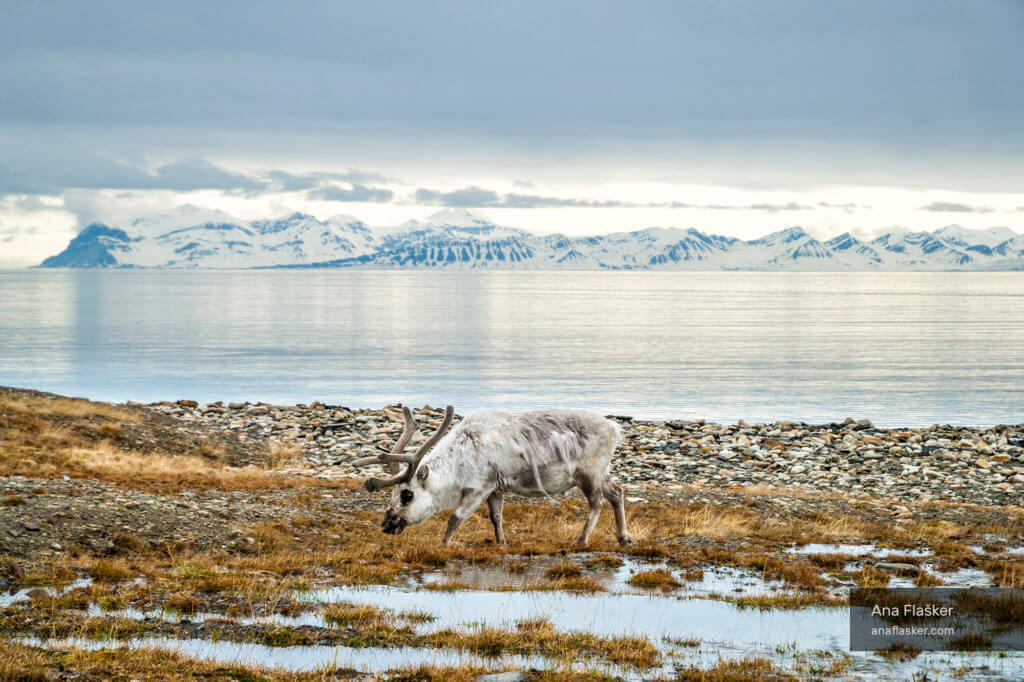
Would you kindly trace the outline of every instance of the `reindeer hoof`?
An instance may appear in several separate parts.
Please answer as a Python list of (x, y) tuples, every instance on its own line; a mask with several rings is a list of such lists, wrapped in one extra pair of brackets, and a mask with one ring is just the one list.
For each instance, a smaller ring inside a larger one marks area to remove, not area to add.
[(633, 544), (633, 539), (629, 536), (618, 538), (620, 546), (624, 548), (629, 546)]

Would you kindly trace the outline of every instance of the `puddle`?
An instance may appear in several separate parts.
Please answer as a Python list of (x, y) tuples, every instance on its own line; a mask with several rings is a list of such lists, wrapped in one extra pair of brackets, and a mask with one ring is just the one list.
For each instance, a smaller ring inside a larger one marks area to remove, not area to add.
[[(74, 647), (91, 650), (125, 648), (133, 649), (154, 648), (171, 651), (197, 659), (221, 663), (263, 667), (300, 672), (336, 667), (372, 672), (424, 665), (451, 666), (471, 665), (498, 670), (509, 668), (525, 669), (554, 667), (552, 661), (539, 657), (506, 656), (502, 657), (483, 657), (455, 650), (406, 647), (380, 647), (358, 648), (319, 645), (305, 646), (273, 647), (255, 644), (197, 639), (185, 640), (170, 638), (142, 638), (123, 641), (102, 641), (78, 639), (44, 640), (33, 638), (25, 638), (17, 640), (25, 644), (56, 649)], [(614, 668), (591, 664), (588, 668), (622, 674)]]
[[(854, 679), (921, 679), (920, 673), (927, 670), (929, 680), (953, 678), (967, 665), (970, 678), (1024, 679), (1024, 655), (927, 653), (908, 663), (886, 661), (870, 653), (848, 653), (849, 616), (846, 608), (812, 608), (764, 611), (744, 608), (705, 597), (754, 596), (788, 591), (782, 581), (766, 581), (750, 570), (726, 566), (704, 566), (701, 581), (683, 582), (681, 569), (667, 562), (626, 559), (620, 567), (602, 567), (594, 554), (576, 554), (481, 566), (453, 563), (444, 569), (413, 574), (404, 586), (348, 586), (326, 585), (293, 594), (294, 599), (319, 605), (341, 602), (369, 605), (398, 612), (412, 611), (430, 614), (435, 620), (412, 626), (421, 633), (450, 628), (465, 631), (480, 627), (513, 628), (519, 621), (544, 618), (560, 631), (580, 631), (602, 636), (636, 635), (646, 637), (664, 651), (667, 667), (659, 671), (645, 671), (642, 676), (588, 660), (576, 662), (577, 669), (597, 670), (632, 679), (645, 679), (662, 674), (672, 675), (675, 667), (713, 667), (719, 660), (763, 656), (788, 669), (821, 653), (852, 658), (846, 677)], [(354, 648), (330, 645), (279, 647), (198, 639), (143, 638), (117, 643), (70, 639), (59, 642), (22, 641), (49, 646), (109, 647), (157, 647), (201, 659), (304, 672), (326, 667), (346, 667), (368, 672), (420, 665), (458, 666), (468, 664), (493, 670), (555, 667), (555, 662), (541, 657), (484, 657), (464, 651), (417, 648)], [(545, 583), (546, 569), (567, 559), (582, 567), (591, 559), (596, 564), (583, 572), (608, 591), (593, 593), (524, 589)], [(930, 557), (930, 549), (890, 550), (866, 544), (814, 544), (791, 548), (793, 553)], [(88, 615), (198, 622), (226, 616), (212, 613), (182, 614), (171, 611), (127, 609), (105, 612), (93, 603), (87, 610)], [(684, 586), (666, 594), (629, 585), (633, 573), (660, 568), (669, 570)], [(309, 626), (328, 627), (318, 610), (290, 616), (229, 617), (240, 624), (269, 624), (285, 627)], [(982, 570), (967, 568), (940, 574), (924, 563), (921, 568), (940, 577), (947, 586), (990, 586), (992, 577)], [(450, 581), (465, 583), (474, 588), (454, 591), (424, 590), (422, 586)], [(0, 597), (0, 607), (28, 600), (28, 588)], [(92, 584), (80, 579), (62, 588), (40, 588), (53, 596)], [(889, 587), (912, 586), (913, 577), (892, 576)], [(670, 641), (691, 638), (701, 642), (700, 647), (680, 647)], [(848, 562), (847, 571), (857, 571), (864, 560)], [(845, 593), (849, 586), (839, 586), (832, 592)]]
[[(886, 661), (870, 653), (848, 652), (849, 618), (846, 608), (812, 608), (766, 611), (742, 609), (730, 603), (700, 598), (709, 594), (759, 594), (778, 590), (781, 585), (765, 581), (745, 570), (728, 567), (705, 568), (703, 579), (671, 594), (632, 592), (626, 581), (633, 572), (665, 564), (631, 562), (619, 568), (593, 570), (603, 576), (612, 592), (591, 594), (560, 591), (491, 591), (482, 589), (448, 592), (389, 586), (325, 586), (295, 594), (296, 599), (320, 605), (338, 602), (370, 605), (395, 611), (415, 611), (433, 615), (435, 620), (413, 626), (422, 633), (448, 628), (470, 630), (480, 627), (513, 628), (518, 621), (545, 617), (560, 631), (585, 631), (601, 636), (635, 635), (649, 638), (665, 654), (665, 668), (638, 673), (591, 660), (573, 661), (577, 670), (594, 670), (635, 680), (672, 675), (676, 669), (693, 666), (707, 669), (721, 661), (765, 656), (784, 669), (793, 671), (800, 662), (850, 657), (851, 667), (843, 676), (852, 679), (921, 679), (924, 671), (929, 679), (1024, 679), (1024, 654), (1011, 653), (1007, 655), (927, 653), (908, 663)], [(562, 667), (566, 664), (541, 657), (507, 656), (493, 658), (459, 650), (420, 648), (357, 648), (329, 645), (279, 647), (223, 641), (153, 637), (118, 642), (82, 640), (45, 641), (22, 638), (25, 643), (54, 647), (156, 647), (199, 659), (301, 672), (337, 666), (371, 673), (416, 665), (459, 666), (469, 664), (492, 670)], [(491, 587), (506, 587), (504, 568), (481, 567), (455, 574), (440, 571), (414, 579), (418, 583), (454, 578)], [(92, 604), (88, 614), (196, 622), (225, 616), (210, 613), (188, 614), (130, 609), (104, 612)], [(319, 611), (289, 616), (275, 615), (231, 618), (241, 624), (272, 624), (284, 627), (326, 626)], [(976, 569), (963, 569), (942, 576), (947, 583), (988, 584), (988, 575)], [(698, 648), (673, 645), (671, 640), (698, 639)], [(27, 598), (24, 590), (5, 597), (9, 603)], [(89, 581), (79, 581), (51, 594), (88, 585)], [(516, 575), (530, 581), (530, 573)]]
[[(925, 565), (921, 567), (929, 574), (941, 579), (944, 587), (991, 587), (993, 583), (993, 575), (982, 570), (971, 568), (962, 568), (947, 572), (938, 572), (933, 567)], [(915, 586), (914, 576), (894, 576), (889, 579), (888, 588), (906, 588)]]
[(15, 603), (30, 600), (29, 594), (35, 590), (41, 590), (52, 596), (59, 596), (78, 588), (82, 588), (90, 586), (93, 581), (92, 577), (84, 579), (78, 579), (63, 587), (39, 587), (35, 586), (22, 589), (5, 594), (0, 594), (0, 608), (4, 608)]
[(819, 554), (826, 555), (845, 554), (858, 557), (870, 555), (879, 558), (894, 556), (925, 557), (932, 556), (934, 552), (929, 548), (918, 549), (902, 549), (880, 548), (871, 544), (829, 544), (811, 543), (806, 545), (790, 547), (787, 551), (798, 554)]
[(726, 566), (704, 567), (702, 580), (693, 582), (684, 582), (680, 592), (686, 595), (696, 594), (703, 596), (717, 595), (727, 597), (755, 596), (786, 591), (784, 582), (777, 580), (766, 581), (750, 570)]
[(582, 594), (552, 591), (496, 592), (465, 590), (450, 592), (425, 591), (381, 586), (358, 587), (334, 586), (305, 593), (296, 598), (322, 603), (345, 602), (364, 604), (400, 611), (422, 611), (434, 616), (435, 620), (423, 626), (428, 629), (461, 628), (476, 626), (509, 627), (522, 620), (546, 618), (559, 630), (590, 632), (601, 636), (640, 635), (658, 642), (663, 636), (763, 644), (769, 647), (795, 645), (801, 648), (831, 649), (845, 646), (848, 635), (848, 620), (845, 609), (812, 609), (764, 612), (740, 609), (729, 603), (697, 598), (627, 594)]
[[(605, 590), (611, 592), (636, 591), (627, 581), (636, 572), (666, 567), (664, 561), (650, 562), (624, 557), (620, 566), (601, 566), (602, 557), (587, 553), (531, 557), (525, 562), (518, 559), (497, 564), (477, 565), (459, 561), (451, 562), (443, 569), (419, 572), (410, 578), (408, 585), (414, 587), (420, 585), (441, 584), (455, 580), (477, 590), (506, 589), (536, 589), (547, 583), (547, 570), (564, 562), (571, 563), (581, 569), (583, 574), (597, 583)], [(588, 561), (594, 565), (587, 567)]]
[[(466, 584), (473, 590), (536, 590), (546, 584), (546, 570), (567, 560), (582, 568), (583, 575), (595, 581), (609, 594), (659, 595), (656, 590), (630, 585), (629, 580), (636, 573), (659, 569), (668, 570), (683, 586), (672, 593), (678, 595), (685, 594), (733, 596), (748, 596), (765, 594), (785, 589), (782, 581), (764, 581), (755, 571), (727, 566), (704, 566), (702, 579), (698, 581), (686, 581), (682, 578), (683, 570), (665, 561), (644, 561), (623, 557), (621, 567), (604, 567), (599, 565), (600, 557), (588, 554), (577, 554), (564, 557), (534, 557), (524, 571), (519, 564), (473, 565), (455, 561), (444, 569), (422, 572), (410, 578), (406, 586), (438, 585), (453, 581)], [(586, 567), (586, 562), (595, 562), (594, 566)]]

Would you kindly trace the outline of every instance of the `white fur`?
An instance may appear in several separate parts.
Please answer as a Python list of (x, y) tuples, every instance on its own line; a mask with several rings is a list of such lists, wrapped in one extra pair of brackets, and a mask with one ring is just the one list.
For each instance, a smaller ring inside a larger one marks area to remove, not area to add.
[[(501, 494), (512, 493), (535, 496), (561, 494), (579, 485), (598, 512), (604, 496), (611, 500), (618, 488), (607, 476), (608, 467), (620, 434), (619, 425), (598, 415), (580, 410), (546, 410), (518, 413), (495, 410), (482, 410), (470, 414), (439, 441), (432, 451), (422, 458), (412, 479), (395, 487), (387, 516), (411, 524), (419, 523), (439, 511), (455, 508), (446, 542), (462, 522), (487, 498), (496, 496), (498, 509), (495, 529), (500, 542), (503, 538), (500, 523)], [(407, 489), (414, 495), (411, 502), (402, 504), (402, 495)], [(622, 521), (620, 537), (629, 540)]]

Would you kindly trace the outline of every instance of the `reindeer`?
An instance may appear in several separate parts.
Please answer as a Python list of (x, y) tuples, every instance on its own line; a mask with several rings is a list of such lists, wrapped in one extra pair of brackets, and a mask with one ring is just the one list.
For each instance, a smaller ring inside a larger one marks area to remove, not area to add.
[(608, 476), (608, 467), (621, 433), (617, 423), (583, 410), (545, 410), (516, 413), (485, 409), (470, 414), (445, 436), (455, 413), (449, 404), (439, 429), (411, 455), (403, 453), (416, 429), (411, 410), (403, 406), (404, 430), (391, 452), (353, 461), (355, 467), (387, 463), (390, 478), (369, 477), (364, 486), (371, 492), (391, 487), (395, 488), (381, 528), (384, 533), (399, 534), (409, 525), (419, 523), (441, 510), (453, 509), (441, 544), (448, 547), (459, 528), (486, 499), (496, 542), (505, 545), (502, 519), (504, 493), (549, 497), (579, 487), (590, 505), (589, 513), (578, 539), (578, 545), (586, 546), (597, 522), (605, 499), (614, 506), (617, 539), (623, 547), (633, 542), (627, 530), (623, 494), (619, 485)]

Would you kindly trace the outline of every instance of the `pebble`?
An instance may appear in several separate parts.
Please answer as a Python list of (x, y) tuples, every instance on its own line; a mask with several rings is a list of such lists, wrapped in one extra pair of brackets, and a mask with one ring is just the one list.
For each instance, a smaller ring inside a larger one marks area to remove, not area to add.
[[(1024, 424), (983, 427), (936, 425), (925, 428), (886, 429), (874, 426), (870, 420), (849, 418), (840, 423), (814, 424), (795, 422), (716, 424), (700, 420), (644, 421), (625, 416), (609, 416), (620, 423), (624, 434), (610, 469), (620, 482), (633, 484), (758, 485), (917, 502), (922, 499), (983, 504), (1015, 504), (1024, 489)], [(329, 478), (367, 475), (367, 470), (355, 470), (349, 463), (357, 458), (389, 450), (402, 431), (401, 405), (392, 405), (379, 409), (357, 409), (322, 404), (279, 406), (262, 403), (234, 403), (191, 406), (192, 401), (153, 404), (148, 407), (216, 429), (228, 430), (302, 448), (303, 461), (285, 472)], [(442, 416), (442, 410), (427, 406), (413, 411), (420, 429), (411, 444), (420, 444)]]

